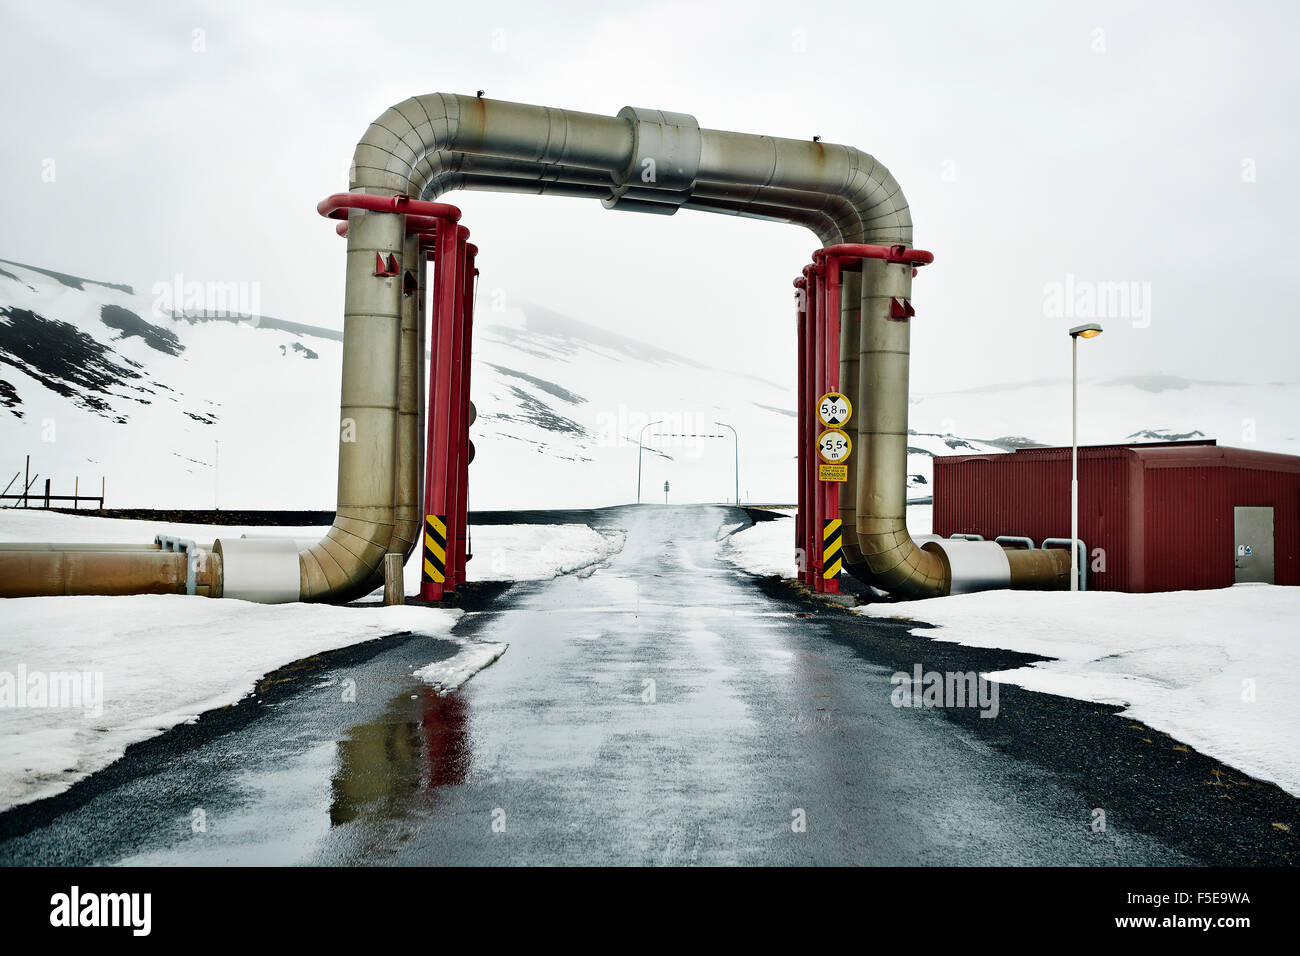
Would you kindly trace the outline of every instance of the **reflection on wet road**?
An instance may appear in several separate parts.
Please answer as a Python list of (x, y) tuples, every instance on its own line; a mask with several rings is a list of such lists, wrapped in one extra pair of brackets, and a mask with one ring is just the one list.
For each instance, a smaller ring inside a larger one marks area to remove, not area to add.
[[(363, 660), (337, 665), (242, 726), (158, 759), (51, 820), (0, 844), (0, 859), (80, 863), (718, 864), (1183, 863), (1164, 843), (1136, 832), (1090, 832), (1090, 805), (1041, 766), (1010, 755), (939, 711), (892, 707), (890, 672), (848, 641), (830, 639), (827, 621), (765, 591), (718, 558), (718, 529), (745, 519), (728, 507), (651, 507), (612, 509), (608, 520), (628, 530), (624, 550), (596, 573), (518, 586), (497, 600), (490, 612), (466, 614), (457, 636), (510, 643), (502, 658), (445, 698), (418, 683), (411, 671), (456, 650), (448, 641), (398, 640)], [(898, 628), (894, 623), (863, 620), (861, 628)]]
[(336, 766), (335, 794), (358, 772), (384, 783), (362, 788), (369, 802), (320, 840), (311, 862), (486, 863), (974, 863), (1127, 862), (1178, 859), (1162, 848), (1119, 836), (1095, 840), (1077, 796), (1055, 787), (1044, 773), (1000, 754), (932, 712), (901, 711), (890, 705), (890, 672), (823, 638), (820, 624), (767, 597), (717, 558), (716, 531), (736, 515), (727, 509), (654, 507), (622, 511), (618, 519), (628, 530), (626, 547), (608, 566), (587, 578), (565, 577), (510, 592), (502, 610), (466, 623), (486, 639), (510, 642), (510, 652), (448, 699), (459, 703), (436, 724), (407, 722), (354, 730), (353, 739), (370, 741), (365, 762), (342, 760)]

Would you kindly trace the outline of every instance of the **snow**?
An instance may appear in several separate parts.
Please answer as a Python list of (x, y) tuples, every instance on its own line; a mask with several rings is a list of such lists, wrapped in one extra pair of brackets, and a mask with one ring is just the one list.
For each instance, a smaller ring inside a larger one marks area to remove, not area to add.
[[(626, 534), (616, 529), (595, 530), (584, 524), (518, 525), (487, 525), (470, 527), (470, 546), (473, 557), (466, 565), (467, 581), (506, 581), (515, 582), (545, 580), (567, 573), (590, 573), (622, 549)], [(418, 595), (422, 563), (421, 551), (417, 547), (404, 567), (404, 585), (407, 595)]]
[[(114, 364), (138, 363), (142, 377), (112, 385), (107, 415), (56, 393), (22, 368), (6, 363), (3, 378), (14, 386), (21, 404), (0, 410), (1, 485), (32, 456), (32, 471), (52, 478), (54, 493), (69, 493), (77, 476), (85, 492), (106, 476), (109, 507), (205, 507), (248, 508), (330, 509), (335, 502), (341, 349), (338, 330), (305, 324), (342, 318), (285, 315), (306, 328), (301, 334), (247, 322), (188, 322), (153, 316), (154, 297), (88, 284), (80, 291), (29, 269), (6, 263), (0, 276), (0, 309), (10, 307), (71, 323), (107, 349)], [(471, 430), (477, 453), (471, 472), (471, 507), (478, 509), (594, 507), (634, 500), (640, 429), (648, 423), (640, 484), (647, 500), (658, 500), (668, 479), (673, 503), (726, 501), (734, 496), (733, 443), (721, 420), (738, 429), (742, 500), (786, 503), (795, 499), (793, 361), (776, 381), (715, 366), (712, 355), (675, 355), (532, 305), (503, 307), (488, 303), (476, 320), (472, 388), (479, 418)], [(1227, 444), (1281, 452), (1300, 453), (1300, 386), (1295, 383), (1215, 383), (1152, 376), (1080, 383), (1082, 442), (1099, 443), (1201, 433)], [(907, 492), (914, 500), (931, 494), (933, 455), (1004, 452), (1017, 437), (1048, 444), (1068, 443), (1070, 435), (1069, 381), (995, 384), (956, 392), (911, 394)], [(106, 305), (128, 310), (176, 337), (185, 351), (172, 356), (104, 324), (99, 311)], [(213, 469), (216, 440), (220, 441), (219, 483)]]
[(1274, 783), (1300, 796), (1300, 650), (1296, 622), (1300, 620), (1300, 588), (1242, 584), (1227, 589), (1161, 593), (992, 591), (914, 602), (863, 605), (855, 610), (867, 616), (905, 618), (938, 625), (938, 629), (916, 629), (918, 636), (979, 647), (993, 647), (1046, 656), (1052, 660), (986, 675), (990, 679), (1035, 691), (1125, 707), (1123, 713), (1249, 775)]
[[(257, 508), (330, 509), (335, 504), (341, 344), (327, 328), (301, 334), (247, 322), (188, 322), (153, 316), (153, 296), (89, 285), (77, 291), (35, 271), (6, 263), (0, 276), (0, 308), (13, 307), (72, 324), (109, 350), (114, 364), (138, 363), (143, 377), (111, 386), (110, 414), (100, 414), (52, 390), (23, 368), (5, 364), (3, 377), (15, 387), (22, 404), (0, 411), (2, 486), (31, 453), (33, 471), (53, 479), (53, 493), (70, 493), (78, 476), (83, 494), (105, 478), (108, 507), (199, 508)], [(471, 394), (479, 415), (471, 431), (477, 454), (470, 471), (472, 509), (595, 507), (634, 500), (641, 426), (661, 422), (644, 433), (643, 487), (657, 492), (668, 479), (674, 503), (724, 501), (734, 496), (733, 441), (717, 419), (739, 430), (742, 493), (753, 500), (789, 501), (794, 478), (788, 449), (793, 445), (792, 386), (698, 363), (703, 356), (678, 356), (532, 307), (497, 309), (489, 303), (476, 322)], [(104, 304), (127, 310), (176, 336), (185, 351), (171, 356), (105, 325), (99, 315)], [(777, 435), (772, 442), (745, 442), (745, 435)], [(219, 475), (214, 475), (215, 441), (220, 440)], [(289, 315), (288, 321), (316, 322), (318, 317)], [(319, 355), (308, 359), (298, 345)]]
[[(985, 676), (1048, 694), (1122, 706), (1125, 714), (1246, 773), (1300, 795), (1300, 649), (1296, 622), (1300, 621), (1300, 588), (1241, 585), (1229, 589), (1162, 593), (994, 591), (912, 602), (867, 604), (854, 609), (867, 616), (911, 619), (939, 626), (912, 631), (918, 636), (973, 646), (999, 648), (1046, 656), (1054, 659)], [(793, 521), (780, 519), (756, 524), (725, 539), (720, 556), (744, 570), (761, 575), (796, 576)], [(930, 533), (931, 506), (908, 507), (908, 525), (912, 535)]]
[(505, 643), (482, 642), (467, 645), (463, 650), (450, 659), (433, 663), (415, 671), (413, 676), (434, 688), (441, 697), (454, 691), (473, 675), (494, 662), (504, 654), (509, 645)]
[[(723, 559), (744, 570), (760, 576), (778, 575), (793, 579), (798, 573), (795, 556), (794, 525), (793, 521), (794, 509), (771, 509), (784, 516), (776, 520), (758, 522), (751, 527), (733, 534), (725, 540), (720, 553)], [(930, 533), (932, 509), (931, 505), (910, 505), (907, 510), (909, 531), (914, 535)]]
[(238, 538), (243, 534), (317, 540), (328, 530), (328, 526), (274, 526), (210, 525), (139, 519), (108, 518), (91, 515), (75, 515), (37, 509), (0, 508), (0, 542), (105, 543), (152, 544), (156, 534), (168, 534), (190, 539), (203, 546), (209, 546), (217, 537)]
[[(265, 673), (308, 656), (402, 632), (445, 638), (462, 612), (409, 606), (349, 608), (310, 604), (267, 605), (173, 595), (124, 597), (50, 597), (0, 601), (0, 809), (56, 794), (120, 757), (127, 747), (209, 710), (239, 702)], [(486, 526), (471, 528), (477, 558), (468, 565), (470, 580), (537, 580), (593, 570), (623, 546), (624, 533), (614, 529), (596, 531), (583, 524)], [(207, 545), (217, 537), (247, 533), (317, 540), (325, 527), (232, 527), (70, 515), (36, 510), (0, 509), (0, 541), (150, 543), (158, 532), (179, 535)], [(507, 645), (466, 642), (456, 656), (417, 671), (416, 677), (448, 693), (503, 654)], [(54, 675), (70, 675), (85, 693), (56, 707), (26, 693), (29, 680), (37, 687), (52, 685)], [(406, 569), (408, 595), (419, 592), (419, 549)]]
[(557, 525), (527, 525), (481, 526), (470, 528), (475, 558), (467, 566), (471, 579), (520, 581), (548, 579), (566, 573), (582, 572), (600, 565), (622, 549), (626, 533), (617, 529), (594, 530), (585, 524), (561, 524)]
[[(303, 604), (268, 606), (233, 600), (216, 601), (177, 595), (141, 595), (125, 597), (43, 597), (4, 600), (0, 619), (0, 809), (58, 793), (120, 757), (128, 747), (215, 708), (236, 704), (269, 672), (307, 656), (403, 632), (445, 638), (462, 612), (410, 606), (356, 608)], [(68, 672), (93, 675), (102, 688), (102, 699), (82, 698), (76, 706), (51, 698), (42, 706), (25, 706), (13, 679)]]

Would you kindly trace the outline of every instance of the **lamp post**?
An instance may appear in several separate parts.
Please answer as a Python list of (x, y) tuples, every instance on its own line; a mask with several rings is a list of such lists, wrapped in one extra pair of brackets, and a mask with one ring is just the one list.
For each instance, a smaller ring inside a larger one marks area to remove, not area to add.
[(653, 425), (662, 423), (662, 420), (649, 422), (643, 426), (638, 435), (638, 467), (637, 490), (637, 504), (641, 504), (641, 480), (642, 458), (643, 445), (642, 440), (645, 430)]
[(1072, 469), (1071, 492), (1071, 554), (1070, 587), (1071, 591), (1077, 591), (1079, 582), (1078, 555), (1078, 481), (1077, 398), (1077, 346), (1080, 338), (1090, 339), (1102, 334), (1102, 327), (1096, 323), (1089, 323), (1069, 329), (1069, 334), (1072, 340)]
[(738, 433), (734, 427), (726, 423), (715, 420), (715, 424), (728, 428), (733, 432), (735, 464), (735, 503), (738, 508), (740, 505), (738, 469)]

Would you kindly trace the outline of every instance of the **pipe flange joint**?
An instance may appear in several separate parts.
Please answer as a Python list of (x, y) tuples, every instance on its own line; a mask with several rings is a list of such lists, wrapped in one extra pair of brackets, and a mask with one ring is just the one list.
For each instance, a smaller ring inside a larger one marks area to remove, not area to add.
[(701, 151), (701, 135), (697, 119), (687, 114), (625, 106), (617, 115), (630, 124), (633, 132), (633, 147), (630, 162), (624, 170), (615, 173), (612, 194), (601, 201), (605, 208), (671, 214), (689, 199), (699, 171)]
[(197, 576), (199, 556), (199, 550), (195, 542), (191, 539), (186, 539), (171, 535), (157, 534), (154, 541), (162, 550), (185, 553), (187, 560), (186, 594), (192, 596), (197, 593)]

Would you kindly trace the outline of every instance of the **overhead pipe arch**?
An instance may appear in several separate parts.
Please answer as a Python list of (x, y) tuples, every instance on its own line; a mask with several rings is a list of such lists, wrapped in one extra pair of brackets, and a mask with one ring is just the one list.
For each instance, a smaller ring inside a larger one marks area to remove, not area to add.
[[(352, 442), (340, 437), (337, 518), (323, 539), (295, 555), (218, 543), (212, 594), (222, 594), (221, 571), (238, 564), (237, 577), (288, 583), (296, 577), (299, 600), (348, 600), (373, 587), (386, 550), (409, 548), (414, 531), (409, 503), (411, 467), (409, 385), (409, 310), (403, 309), (401, 283), (375, 282), (371, 268), (377, 254), (410, 260), (402, 204), (406, 200), (434, 201), (457, 188), (596, 198), (611, 209), (672, 214), (682, 208), (801, 225), (813, 231), (823, 247), (840, 243), (912, 245), (911, 215), (902, 190), (884, 165), (854, 147), (700, 128), (689, 115), (628, 107), (611, 116), (450, 94), (414, 96), (386, 110), (369, 126), (353, 153), (348, 190), (376, 208), (348, 210), (341, 420), (352, 424)], [(954, 574), (971, 563), (930, 545), (920, 549), (905, 529), (909, 323), (890, 320), (889, 305), (894, 297), (910, 298), (911, 266), (871, 259), (841, 285), (841, 386), (858, 410), (855, 467), (841, 496), (846, 564), (855, 576), (902, 597), (922, 597), (950, 593)], [(1027, 551), (1010, 563), (1009, 584), (1054, 582), (1060, 570)]]

